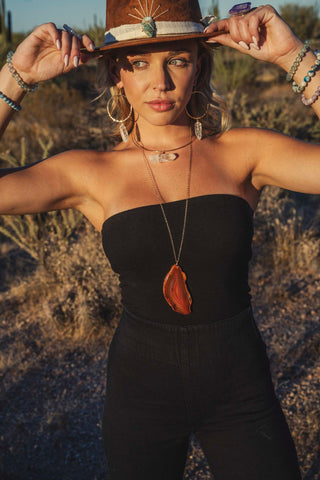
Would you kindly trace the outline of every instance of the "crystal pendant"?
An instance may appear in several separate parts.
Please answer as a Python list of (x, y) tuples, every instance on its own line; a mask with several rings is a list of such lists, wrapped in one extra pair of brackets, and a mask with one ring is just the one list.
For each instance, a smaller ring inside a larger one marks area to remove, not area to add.
[(164, 297), (167, 302), (174, 311), (181, 314), (187, 315), (191, 313), (192, 299), (187, 287), (186, 282), (186, 275), (183, 271), (179, 265), (173, 265), (168, 273), (165, 278), (163, 284), (163, 291)]
[(202, 139), (202, 125), (200, 121), (198, 120), (197, 120), (194, 126), (195, 135), (199, 141), (200, 140)]
[(178, 155), (174, 153), (157, 152), (157, 153), (149, 155), (149, 158), (152, 163), (163, 163), (173, 161), (177, 158)]
[(121, 123), (119, 129), (121, 137), (123, 141), (123, 142), (127, 143), (129, 138), (128, 132), (126, 127), (124, 123)]

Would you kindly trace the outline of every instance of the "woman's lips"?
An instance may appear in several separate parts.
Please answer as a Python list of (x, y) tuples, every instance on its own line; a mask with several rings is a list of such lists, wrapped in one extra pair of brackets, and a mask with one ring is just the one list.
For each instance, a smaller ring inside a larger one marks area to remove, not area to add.
[(157, 111), (162, 112), (170, 110), (174, 107), (174, 102), (159, 100), (153, 100), (155, 101), (147, 102), (147, 103), (153, 110)]

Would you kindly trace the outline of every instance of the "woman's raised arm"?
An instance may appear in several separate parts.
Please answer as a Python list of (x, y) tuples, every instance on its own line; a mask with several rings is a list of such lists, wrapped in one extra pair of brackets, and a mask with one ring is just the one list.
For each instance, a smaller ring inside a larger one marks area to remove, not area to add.
[[(283, 20), (272, 6), (267, 5), (255, 8), (248, 13), (242, 16), (235, 16), (212, 23), (206, 29), (211, 32), (227, 32), (209, 39), (207, 43), (218, 43), (235, 49), (254, 58), (271, 63), (276, 64), (287, 72), (289, 72), (302, 49), (303, 43), (294, 33), (290, 27)], [(303, 57), (292, 78), (299, 86), (310, 69), (314, 66), (317, 59), (314, 53), (309, 49)], [(306, 87), (303, 92), (306, 98), (311, 98), (315, 91), (320, 85), (320, 69), (318, 69)], [(312, 106), (320, 119), (320, 96), (318, 101), (314, 102)]]
[[(88, 191), (88, 179), (91, 173), (91, 165), (99, 155), (91, 151), (90, 159), (88, 163), (88, 153), (84, 151), (68, 151), (26, 167), (4, 169), (0, 170), (0, 214), (14, 214), (33, 213), (66, 208), (77, 208), (87, 215), (94, 224), (99, 224), (100, 218), (105, 217), (101, 207), (92, 197)], [(38, 82), (48, 80), (67, 72), (93, 58), (92, 54), (83, 52), (80, 48), (85, 46), (89, 53), (95, 48), (91, 39), (85, 35), (79, 40), (65, 31), (58, 30), (52, 22), (37, 27), (18, 47), (12, 58), (12, 66), (24, 83), (31, 86)], [(12, 73), (7, 63), (0, 71), (0, 92), (17, 107), (26, 93)], [(4, 131), (15, 111), (2, 97), (0, 101), (0, 136)], [(98, 220), (92, 215), (92, 211), (97, 212)]]
[[(252, 57), (278, 65), (289, 73), (289, 79), (294, 81), (303, 93), (305, 100), (309, 100), (316, 114), (320, 119), (320, 71), (319, 64), (320, 52), (316, 56), (312, 49), (308, 49), (270, 5), (259, 7), (242, 16), (236, 16), (213, 23), (208, 27), (208, 31), (225, 31), (229, 32), (214, 37), (214, 41), (233, 48)], [(239, 143), (239, 148), (245, 149), (251, 161), (252, 171), (252, 183), (258, 190), (267, 184), (302, 192), (320, 194), (320, 145), (302, 142), (274, 132), (263, 130), (241, 130), (232, 134)], [(311, 72), (309, 81), (305, 81), (305, 77)]]
[[(81, 43), (76, 37), (69, 34), (65, 31), (58, 30), (53, 23), (48, 23), (37, 27), (18, 47), (12, 58), (12, 65), (14, 69), (24, 82), (28, 85), (33, 85), (39, 82), (51, 79), (69, 71), (92, 58), (92, 53), (90, 56), (80, 51), (80, 47), (86, 47), (89, 53), (94, 50), (94, 45), (91, 39), (86, 35), (82, 36)], [(0, 91), (3, 96), (0, 99), (0, 138), (7, 126), (15, 111), (5, 100), (5, 98), (19, 106), (26, 92), (18, 83), (10, 71), (8, 64), (5, 64), (0, 72)]]

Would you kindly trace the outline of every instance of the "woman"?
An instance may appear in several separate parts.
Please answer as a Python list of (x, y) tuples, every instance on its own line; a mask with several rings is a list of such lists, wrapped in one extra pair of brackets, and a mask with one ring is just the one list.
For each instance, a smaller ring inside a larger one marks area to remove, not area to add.
[[(301, 478), (293, 442), (272, 385), (265, 348), (251, 313), (247, 273), (252, 233), (252, 214), (264, 185), (274, 185), (302, 192), (320, 193), (320, 148), (270, 131), (255, 129), (227, 130), (223, 103), (216, 94), (208, 102), (208, 70), (210, 62), (204, 40), (226, 45), (259, 59), (274, 63), (285, 69), (319, 117), (320, 113), (318, 58), (291, 30), (270, 6), (250, 10), (246, 3), (231, 10), (230, 18), (212, 23), (206, 18), (200, 24), (200, 10), (197, 1), (151, 2), (113, 0), (108, 2), (106, 44), (96, 52), (102, 55), (104, 83), (110, 84), (113, 95), (107, 105), (108, 114), (120, 130), (123, 141), (112, 152), (74, 151), (65, 152), (19, 171), (4, 171), (0, 183), (0, 213), (21, 214), (68, 208), (79, 209), (102, 234), (104, 247), (114, 269), (120, 274), (124, 311), (109, 351), (107, 395), (102, 426), (111, 480), (138, 479), (182, 479), (190, 432), (196, 433), (216, 480), (297, 480)], [(27, 90), (36, 83), (59, 75), (86, 61), (95, 48), (87, 35), (80, 39), (50, 23), (37, 28), (19, 47), (0, 73), (0, 125), (3, 132)]]

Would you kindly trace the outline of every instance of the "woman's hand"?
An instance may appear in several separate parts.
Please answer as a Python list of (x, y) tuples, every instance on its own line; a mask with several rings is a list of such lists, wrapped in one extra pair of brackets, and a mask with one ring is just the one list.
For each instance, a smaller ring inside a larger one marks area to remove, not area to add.
[(276, 64), (285, 69), (291, 66), (302, 46), (302, 42), (278, 14), (272, 6), (268, 5), (255, 8), (246, 14), (241, 16), (235, 16), (212, 23), (207, 27), (206, 32), (226, 32), (209, 39), (208, 42), (216, 42), (236, 49), (241, 52), (246, 53), (255, 58)]
[(85, 47), (88, 52), (93, 52), (95, 47), (93, 42), (87, 35), (83, 35), (81, 41), (74, 36), (63, 30), (58, 30), (53, 23), (47, 23), (36, 28), (17, 48), (12, 59), (13, 66), (26, 83), (31, 84), (50, 79), (58, 76), (71, 70), (79, 65), (86, 63), (93, 56), (80, 51), (80, 48)]

